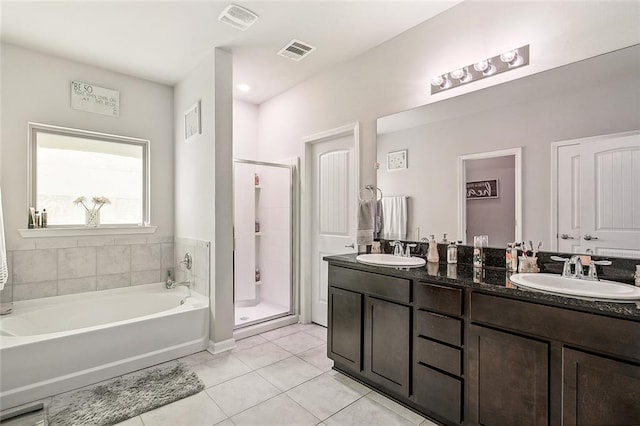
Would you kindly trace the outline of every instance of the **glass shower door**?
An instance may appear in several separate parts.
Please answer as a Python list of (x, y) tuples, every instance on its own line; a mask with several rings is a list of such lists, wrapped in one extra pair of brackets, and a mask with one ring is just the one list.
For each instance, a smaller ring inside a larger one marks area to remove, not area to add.
[(293, 245), (292, 166), (247, 160), (234, 160), (234, 289), (235, 329), (293, 314), (293, 274), (292, 249)]

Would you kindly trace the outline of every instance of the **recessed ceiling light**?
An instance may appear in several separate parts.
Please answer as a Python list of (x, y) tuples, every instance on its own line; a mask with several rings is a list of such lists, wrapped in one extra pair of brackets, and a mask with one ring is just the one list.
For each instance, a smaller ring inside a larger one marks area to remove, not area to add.
[(237, 87), (237, 89), (243, 92), (247, 92), (251, 90), (251, 87), (247, 84), (239, 84), (235, 87)]

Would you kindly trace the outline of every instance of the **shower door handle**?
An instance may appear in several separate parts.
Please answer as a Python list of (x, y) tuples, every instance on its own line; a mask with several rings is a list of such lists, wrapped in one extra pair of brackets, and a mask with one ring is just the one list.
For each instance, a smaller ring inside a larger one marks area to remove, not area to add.
[(345, 248), (355, 248), (355, 244), (353, 243), (349, 244), (351, 245), (345, 245)]

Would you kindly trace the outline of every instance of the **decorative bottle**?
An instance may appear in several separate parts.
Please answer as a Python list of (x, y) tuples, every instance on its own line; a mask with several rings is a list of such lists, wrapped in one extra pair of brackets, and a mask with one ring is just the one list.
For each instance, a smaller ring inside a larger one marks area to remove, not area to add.
[(473, 262), (473, 266), (476, 268), (480, 268), (483, 267), (484, 259), (483, 247), (482, 240), (481, 236), (474, 236)]
[(518, 251), (516, 243), (508, 243), (505, 254), (505, 266), (508, 271), (512, 272), (517, 271), (518, 267)]
[(434, 235), (430, 235), (430, 237), (427, 254), (427, 261), (430, 262), (435, 263), (439, 262), (439, 257), (437, 245)]
[(457, 262), (457, 247), (456, 242), (452, 241), (448, 243), (447, 250), (447, 263), (450, 264), (456, 264)]

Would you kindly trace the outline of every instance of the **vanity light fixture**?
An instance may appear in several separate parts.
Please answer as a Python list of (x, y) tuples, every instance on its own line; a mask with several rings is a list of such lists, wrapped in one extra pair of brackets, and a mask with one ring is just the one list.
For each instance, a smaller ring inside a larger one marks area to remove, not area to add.
[(524, 66), (529, 64), (529, 44), (515, 49), (508, 50), (499, 55), (476, 62), (476, 63), (459, 68), (447, 73), (436, 76), (431, 79), (431, 94), (433, 94), (494, 75), (517, 68)]
[(471, 77), (467, 70), (465, 66), (464, 68), (457, 69), (450, 72), (450, 76), (454, 79), (460, 80), (462, 82), (467, 80)]

